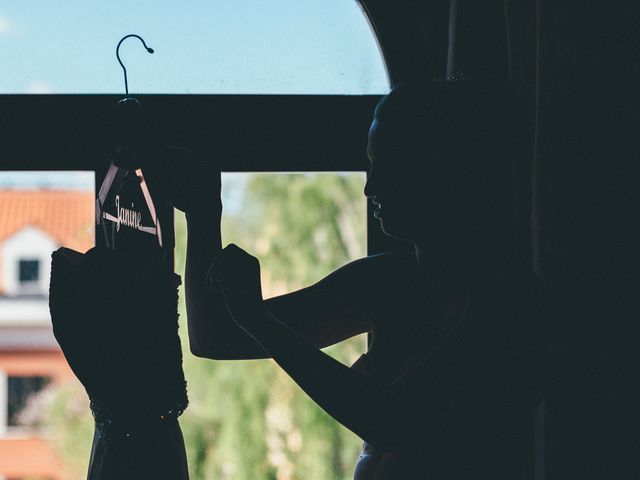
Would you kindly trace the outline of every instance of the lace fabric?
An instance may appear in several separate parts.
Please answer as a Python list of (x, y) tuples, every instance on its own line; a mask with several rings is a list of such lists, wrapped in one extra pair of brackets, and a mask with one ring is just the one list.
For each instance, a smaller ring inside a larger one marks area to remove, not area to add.
[(182, 282), (176, 273), (164, 271), (160, 266), (104, 248), (95, 247), (84, 254), (63, 248), (53, 252), (49, 302), (54, 334), (74, 372), (87, 391), (99, 434), (106, 439), (114, 435), (130, 436), (142, 432), (155, 422), (178, 416), (186, 409), (188, 403), (186, 385), (182, 365), (182, 354), (178, 330), (178, 287)]

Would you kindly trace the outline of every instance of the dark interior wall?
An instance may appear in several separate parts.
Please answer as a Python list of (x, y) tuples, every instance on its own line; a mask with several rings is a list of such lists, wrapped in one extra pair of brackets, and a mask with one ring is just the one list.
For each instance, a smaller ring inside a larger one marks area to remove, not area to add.
[(412, 0), (359, 0), (367, 13), (379, 40), (386, 62), (392, 85), (396, 85), (405, 81), (417, 78), (432, 79), (436, 77), (444, 77), (446, 69), (448, 34), (449, 0), (434, 0), (430, 1)]
[(454, 59), (452, 69), (453, 74), (461, 75), (472, 80), (484, 79), (506, 82), (508, 78), (508, 60), (507, 31), (504, 0), (489, 0), (480, 2), (472, 0), (453, 0), (456, 4), (455, 13), (455, 31), (456, 35)]
[[(428, 80), (446, 77), (448, 59), (454, 61), (451, 73), (473, 78), (508, 80), (508, 58), (507, 31), (504, 0), (492, 0), (481, 2), (470, 0), (434, 0), (430, 1), (410, 0), (361, 0), (379, 39), (393, 85), (420, 77)], [(518, 8), (511, 7), (512, 14), (527, 15)], [(449, 47), (450, 39), (456, 46), (451, 53)], [(450, 25), (454, 25), (454, 32), (450, 38)], [(516, 35), (523, 35), (519, 30)]]
[(541, 28), (542, 48), (540, 66), (540, 131), (539, 180), (542, 262), (541, 268), (551, 275), (563, 275), (562, 271), (596, 281), (604, 280), (604, 276), (611, 274), (616, 277), (624, 271), (638, 271), (637, 252), (638, 189), (635, 182), (639, 149), (637, 137), (638, 113), (634, 99), (637, 95), (638, 67), (638, 15), (631, 7), (611, 6), (604, 2), (591, 2), (579, 9), (543, 2), (544, 8)]
[[(636, 91), (640, 75), (638, 2), (615, 3), (598, 1), (575, 4), (542, 0), (514, 0), (483, 2), (457, 0), (454, 71), (470, 78), (509, 79), (522, 93), (524, 114), (529, 120), (529, 151), (515, 164), (516, 214), (522, 229), (521, 239), (529, 238), (528, 217), (533, 213), (533, 240), (535, 268), (559, 303), (552, 315), (558, 328), (549, 339), (550, 382), (544, 409), (539, 412), (538, 448), (538, 478), (635, 478), (640, 470), (637, 459), (640, 448), (637, 377), (640, 303), (640, 212), (638, 114)], [(394, 83), (410, 78), (442, 76), (446, 65), (448, 2), (389, 2), (370, 0), (365, 2), (381, 39)], [(404, 20), (394, 14), (394, 9), (405, 14)]]
[(639, 472), (640, 424), (637, 372), (640, 361), (638, 346), (640, 339), (640, 213), (638, 117), (636, 93), (639, 78), (639, 15), (637, 2), (589, 2), (579, 5), (538, 0), (539, 18), (537, 151), (535, 167), (534, 237), (536, 267), (545, 282), (564, 304), (558, 315), (551, 383), (547, 397), (546, 456), (548, 478), (636, 478)]

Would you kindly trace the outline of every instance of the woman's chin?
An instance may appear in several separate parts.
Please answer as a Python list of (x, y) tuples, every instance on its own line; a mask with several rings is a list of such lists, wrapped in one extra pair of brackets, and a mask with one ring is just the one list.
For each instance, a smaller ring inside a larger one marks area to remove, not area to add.
[(401, 240), (409, 240), (412, 236), (409, 228), (405, 226), (401, 225), (389, 220), (382, 217), (377, 217), (380, 221), (381, 229), (387, 236)]

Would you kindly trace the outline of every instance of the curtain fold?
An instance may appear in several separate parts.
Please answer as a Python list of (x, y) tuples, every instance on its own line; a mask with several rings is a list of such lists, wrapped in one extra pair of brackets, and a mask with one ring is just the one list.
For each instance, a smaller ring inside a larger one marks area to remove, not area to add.
[(554, 345), (551, 358), (550, 387), (545, 403), (545, 449), (546, 479), (581, 478), (635, 478), (640, 470), (637, 452), (640, 448), (637, 368), (640, 364), (638, 353), (639, 331), (640, 258), (638, 164), (640, 159), (637, 136), (638, 116), (634, 99), (638, 82), (638, 8), (634, 1), (621, 4), (599, 1), (575, 4), (537, 0), (536, 102), (535, 151), (533, 167), (532, 243), (535, 269), (559, 301), (559, 307), (554, 314), (558, 329), (548, 343)]

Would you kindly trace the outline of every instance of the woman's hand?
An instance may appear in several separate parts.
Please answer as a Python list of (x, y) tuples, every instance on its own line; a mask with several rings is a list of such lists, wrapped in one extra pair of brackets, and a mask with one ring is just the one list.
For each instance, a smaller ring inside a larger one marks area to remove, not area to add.
[(236, 323), (245, 330), (250, 331), (253, 323), (260, 320), (263, 312), (263, 302), (260, 279), (260, 265), (259, 260), (234, 244), (228, 244), (214, 260), (207, 275), (208, 287), (222, 292), (229, 312)]
[[(167, 191), (167, 201), (176, 208), (188, 214), (194, 214), (215, 215), (219, 219), (222, 211), (221, 194), (221, 174), (214, 165), (206, 165), (194, 156), (182, 149), (182, 154), (167, 155), (166, 167)], [(179, 149), (173, 149), (175, 153)]]
[(188, 214), (199, 216), (213, 217), (219, 222), (222, 210), (221, 195), (221, 175), (216, 166), (204, 163), (190, 151), (179, 147), (156, 147), (148, 150), (143, 157), (141, 165), (145, 178), (150, 184), (152, 193), (157, 192), (159, 198), (166, 200), (172, 206)]

